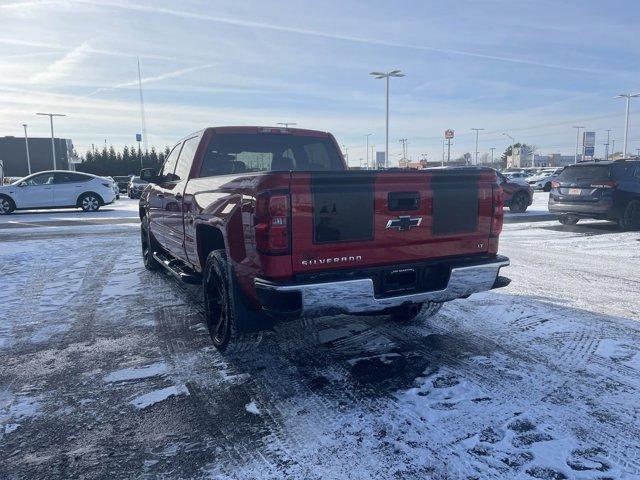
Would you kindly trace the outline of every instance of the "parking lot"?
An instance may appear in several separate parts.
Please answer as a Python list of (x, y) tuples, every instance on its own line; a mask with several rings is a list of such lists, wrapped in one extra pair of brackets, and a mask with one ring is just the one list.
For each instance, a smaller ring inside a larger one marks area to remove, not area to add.
[(393, 323), (386, 317), (335, 317), (285, 323), (266, 333), (254, 351), (242, 356), (222, 355), (212, 347), (202, 316), (199, 288), (183, 286), (164, 274), (146, 271), (141, 263), (136, 201), (125, 199), (90, 216), (77, 212), (19, 213), (3, 219), (0, 225), (0, 478), (386, 478), (506, 478), (577, 479), (640, 478), (640, 296), (640, 235), (604, 222), (586, 221), (569, 228), (545, 217), (545, 194), (538, 192), (530, 213), (507, 217), (499, 251), (512, 259), (504, 273), (514, 280), (507, 288), (448, 303), (436, 317), (408, 327)]

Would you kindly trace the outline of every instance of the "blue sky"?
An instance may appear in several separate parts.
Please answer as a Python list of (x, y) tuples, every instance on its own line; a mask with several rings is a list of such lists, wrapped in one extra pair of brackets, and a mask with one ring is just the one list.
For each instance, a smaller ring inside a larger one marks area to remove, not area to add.
[[(141, 56), (149, 145), (168, 145), (188, 133), (210, 125), (271, 125), (281, 122), (295, 122), (302, 127), (332, 131), (349, 150), (351, 165), (365, 157), (364, 134), (373, 133), (370, 144), (384, 150), (384, 83), (367, 75), (374, 70), (400, 69), (408, 76), (392, 80), (390, 138), (392, 160), (402, 150), (398, 138), (408, 138), (408, 153), (416, 160), (425, 152), (430, 159), (441, 159), (443, 130), (456, 129), (453, 156), (475, 149), (473, 127), (486, 128), (480, 135), (480, 153), (503, 150), (510, 142), (501, 132), (537, 146), (540, 153), (562, 152), (569, 154), (575, 150), (575, 124), (597, 131), (597, 152), (602, 152), (607, 130), (611, 128), (617, 151), (623, 145), (624, 103), (612, 97), (619, 92), (640, 92), (640, 1), (616, 1), (322, 1), (179, 1), (9, 1), (0, 2), (0, 135), (22, 135), (22, 123), (28, 122), (31, 136), (49, 135), (48, 120), (34, 115), (38, 111), (55, 111), (69, 115), (56, 123), (56, 134), (73, 139), (80, 152), (103, 143), (131, 143), (140, 128), (136, 57)], [(640, 97), (632, 107), (629, 151), (640, 148)]]

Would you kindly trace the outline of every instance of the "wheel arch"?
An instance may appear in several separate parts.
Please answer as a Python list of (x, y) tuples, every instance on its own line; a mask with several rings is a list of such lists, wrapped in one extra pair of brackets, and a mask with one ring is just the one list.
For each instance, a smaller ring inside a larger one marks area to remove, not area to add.
[(198, 258), (201, 268), (204, 269), (208, 255), (213, 251), (223, 249), (226, 251), (226, 243), (224, 235), (218, 227), (207, 224), (200, 224), (196, 226), (196, 237)]
[(8, 200), (12, 206), (14, 210), (18, 207), (17, 206), (15, 200), (9, 195), (8, 194), (0, 193), (0, 198), (4, 198)]
[(90, 194), (95, 195), (98, 199), (101, 206), (104, 205), (104, 200), (101, 195), (96, 192), (89, 190), (87, 190), (78, 195), (76, 202), (76, 206), (79, 207), (81, 206), (81, 200), (85, 195)]

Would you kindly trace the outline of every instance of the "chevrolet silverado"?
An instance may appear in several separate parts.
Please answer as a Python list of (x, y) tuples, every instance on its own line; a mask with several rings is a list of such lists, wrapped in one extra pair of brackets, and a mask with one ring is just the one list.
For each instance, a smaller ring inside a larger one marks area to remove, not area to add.
[(496, 252), (503, 223), (503, 194), (494, 170), (487, 169), (349, 171), (334, 137), (328, 133), (310, 130), (263, 127), (214, 127), (187, 136), (173, 147), (160, 171), (141, 170), (141, 178), (151, 183), (142, 195), (139, 206), (143, 262), (148, 270), (165, 269), (183, 282), (202, 285), (207, 326), (214, 344), (219, 350), (245, 348), (254, 332), (272, 327), (274, 321), (290, 318), (341, 314), (386, 314), (403, 321), (435, 314), (444, 302), (507, 285), (510, 280), (498, 274), (510, 261)]

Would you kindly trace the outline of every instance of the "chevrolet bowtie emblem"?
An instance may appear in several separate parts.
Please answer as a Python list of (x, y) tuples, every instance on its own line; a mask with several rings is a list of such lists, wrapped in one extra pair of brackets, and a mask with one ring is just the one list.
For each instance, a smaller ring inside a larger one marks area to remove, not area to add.
[(423, 217), (400, 216), (395, 219), (388, 220), (386, 227), (387, 229), (394, 228), (400, 231), (405, 231), (411, 229), (411, 228), (420, 226)]

